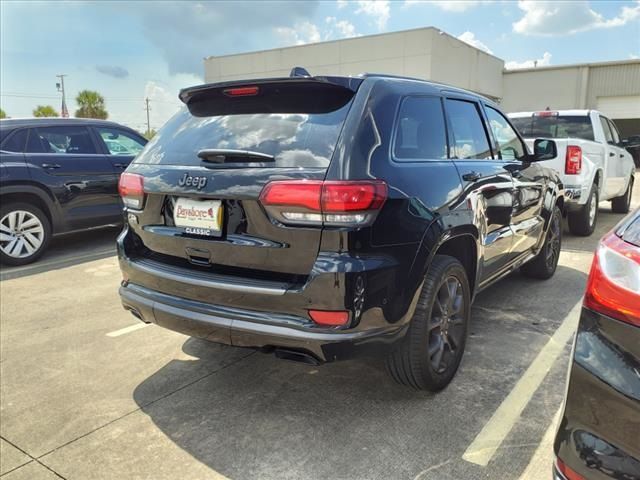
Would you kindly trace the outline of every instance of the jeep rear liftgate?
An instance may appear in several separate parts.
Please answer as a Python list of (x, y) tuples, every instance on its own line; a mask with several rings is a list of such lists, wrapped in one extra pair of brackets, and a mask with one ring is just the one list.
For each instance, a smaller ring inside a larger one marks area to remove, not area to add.
[[(321, 212), (322, 187), (307, 189), (306, 185), (321, 185), (324, 179), (359, 81), (338, 84), (325, 80), (295, 78), (240, 85), (236, 83), (195, 87), (181, 92), (181, 98), (189, 107), (172, 118), (158, 134), (158, 140), (142, 153), (123, 177), (120, 189), (131, 216), (135, 217), (132, 227), (138, 238), (132, 256), (177, 268), (222, 272), (248, 278), (295, 281), (309, 274), (318, 254), (323, 223), (328, 219)], [(287, 185), (286, 195), (261, 197), (266, 184), (294, 180), (305, 189)], [(368, 195), (377, 193), (366, 186)]]

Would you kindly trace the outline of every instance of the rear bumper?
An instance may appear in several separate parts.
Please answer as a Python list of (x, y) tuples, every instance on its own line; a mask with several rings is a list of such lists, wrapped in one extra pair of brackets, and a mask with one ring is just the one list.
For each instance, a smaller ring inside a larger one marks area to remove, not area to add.
[(359, 356), (386, 354), (405, 334), (406, 327), (391, 326), (360, 331), (345, 331), (299, 327), (300, 320), (288, 315), (255, 311), (208, 304), (164, 294), (124, 281), (119, 291), (123, 307), (146, 323), (152, 323), (191, 336), (229, 345), (244, 347), (285, 349), (310, 355), (320, 362), (324, 362), (347, 359)]

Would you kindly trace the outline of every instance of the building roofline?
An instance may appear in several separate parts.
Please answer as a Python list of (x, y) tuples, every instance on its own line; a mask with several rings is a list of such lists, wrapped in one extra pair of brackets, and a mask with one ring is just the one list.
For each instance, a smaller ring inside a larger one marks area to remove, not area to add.
[(597, 62), (580, 63), (570, 64), (554, 65), (534, 67), (510, 69), (504, 69), (502, 73), (514, 73), (538, 71), (584, 67), (590, 67), (613, 66), (617, 65), (640, 64), (640, 59), (630, 59), (626, 60), (620, 60)]
[(379, 37), (395, 34), (399, 34), (418, 31), (425, 31), (432, 30), (437, 32), (480, 52), (501, 61), (505, 60), (471, 45), (449, 34), (443, 30), (433, 26), (419, 27), (410, 29), (393, 31), (366, 35), (328, 40), (298, 45), (294, 45), (258, 50), (221, 55), (212, 55), (204, 57), (203, 61), (244, 55), (270, 52), (282, 50), (287, 50), (296, 48), (328, 44), (355, 40), (360, 39)]

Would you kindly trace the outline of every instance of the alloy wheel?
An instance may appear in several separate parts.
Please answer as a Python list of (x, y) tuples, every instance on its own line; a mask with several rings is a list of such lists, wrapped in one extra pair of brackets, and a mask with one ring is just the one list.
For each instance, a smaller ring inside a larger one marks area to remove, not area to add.
[(592, 194), (589, 207), (589, 225), (593, 227), (595, 220), (596, 216), (598, 207), (598, 202), (597, 195), (593, 194)]
[(558, 256), (559, 256), (561, 245), (561, 224), (558, 215), (553, 215), (551, 221), (547, 235), (546, 255), (545, 259), (548, 267), (553, 268)]
[(454, 276), (448, 276), (443, 281), (438, 289), (433, 306), (429, 323), (428, 342), (428, 355), (434, 372), (441, 374), (447, 370), (448, 366), (455, 364), (455, 358), (462, 346), (464, 338), (464, 320), (465, 310), (463, 288), (460, 281)]
[(45, 232), (43, 224), (37, 216), (30, 212), (23, 210), (17, 210), (7, 213), (0, 221), (0, 250), (6, 255), (12, 258), (25, 258), (34, 255), (41, 247), (45, 239)]

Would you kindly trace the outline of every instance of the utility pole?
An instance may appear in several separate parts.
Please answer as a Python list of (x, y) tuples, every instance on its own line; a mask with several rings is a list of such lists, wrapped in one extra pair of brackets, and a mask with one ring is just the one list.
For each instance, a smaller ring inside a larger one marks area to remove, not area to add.
[(149, 115), (150, 109), (149, 102), (150, 102), (149, 98), (146, 98), (145, 101), (146, 105), (147, 125), (147, 136), (149, 135), (151, 131), (150, 126), (150, 113)]
[(68, 110), (66, 104), (66, 99), (64, 81), (64, 77), (68, 75), (64, 74), (60, 74), (55, 76), (60, 79), (60, 83), (56, 83), (56, 88), (57, 86), (58, 91), (62, 93), (61, 116), (64, 118), (68, 118), (69, 116)]

